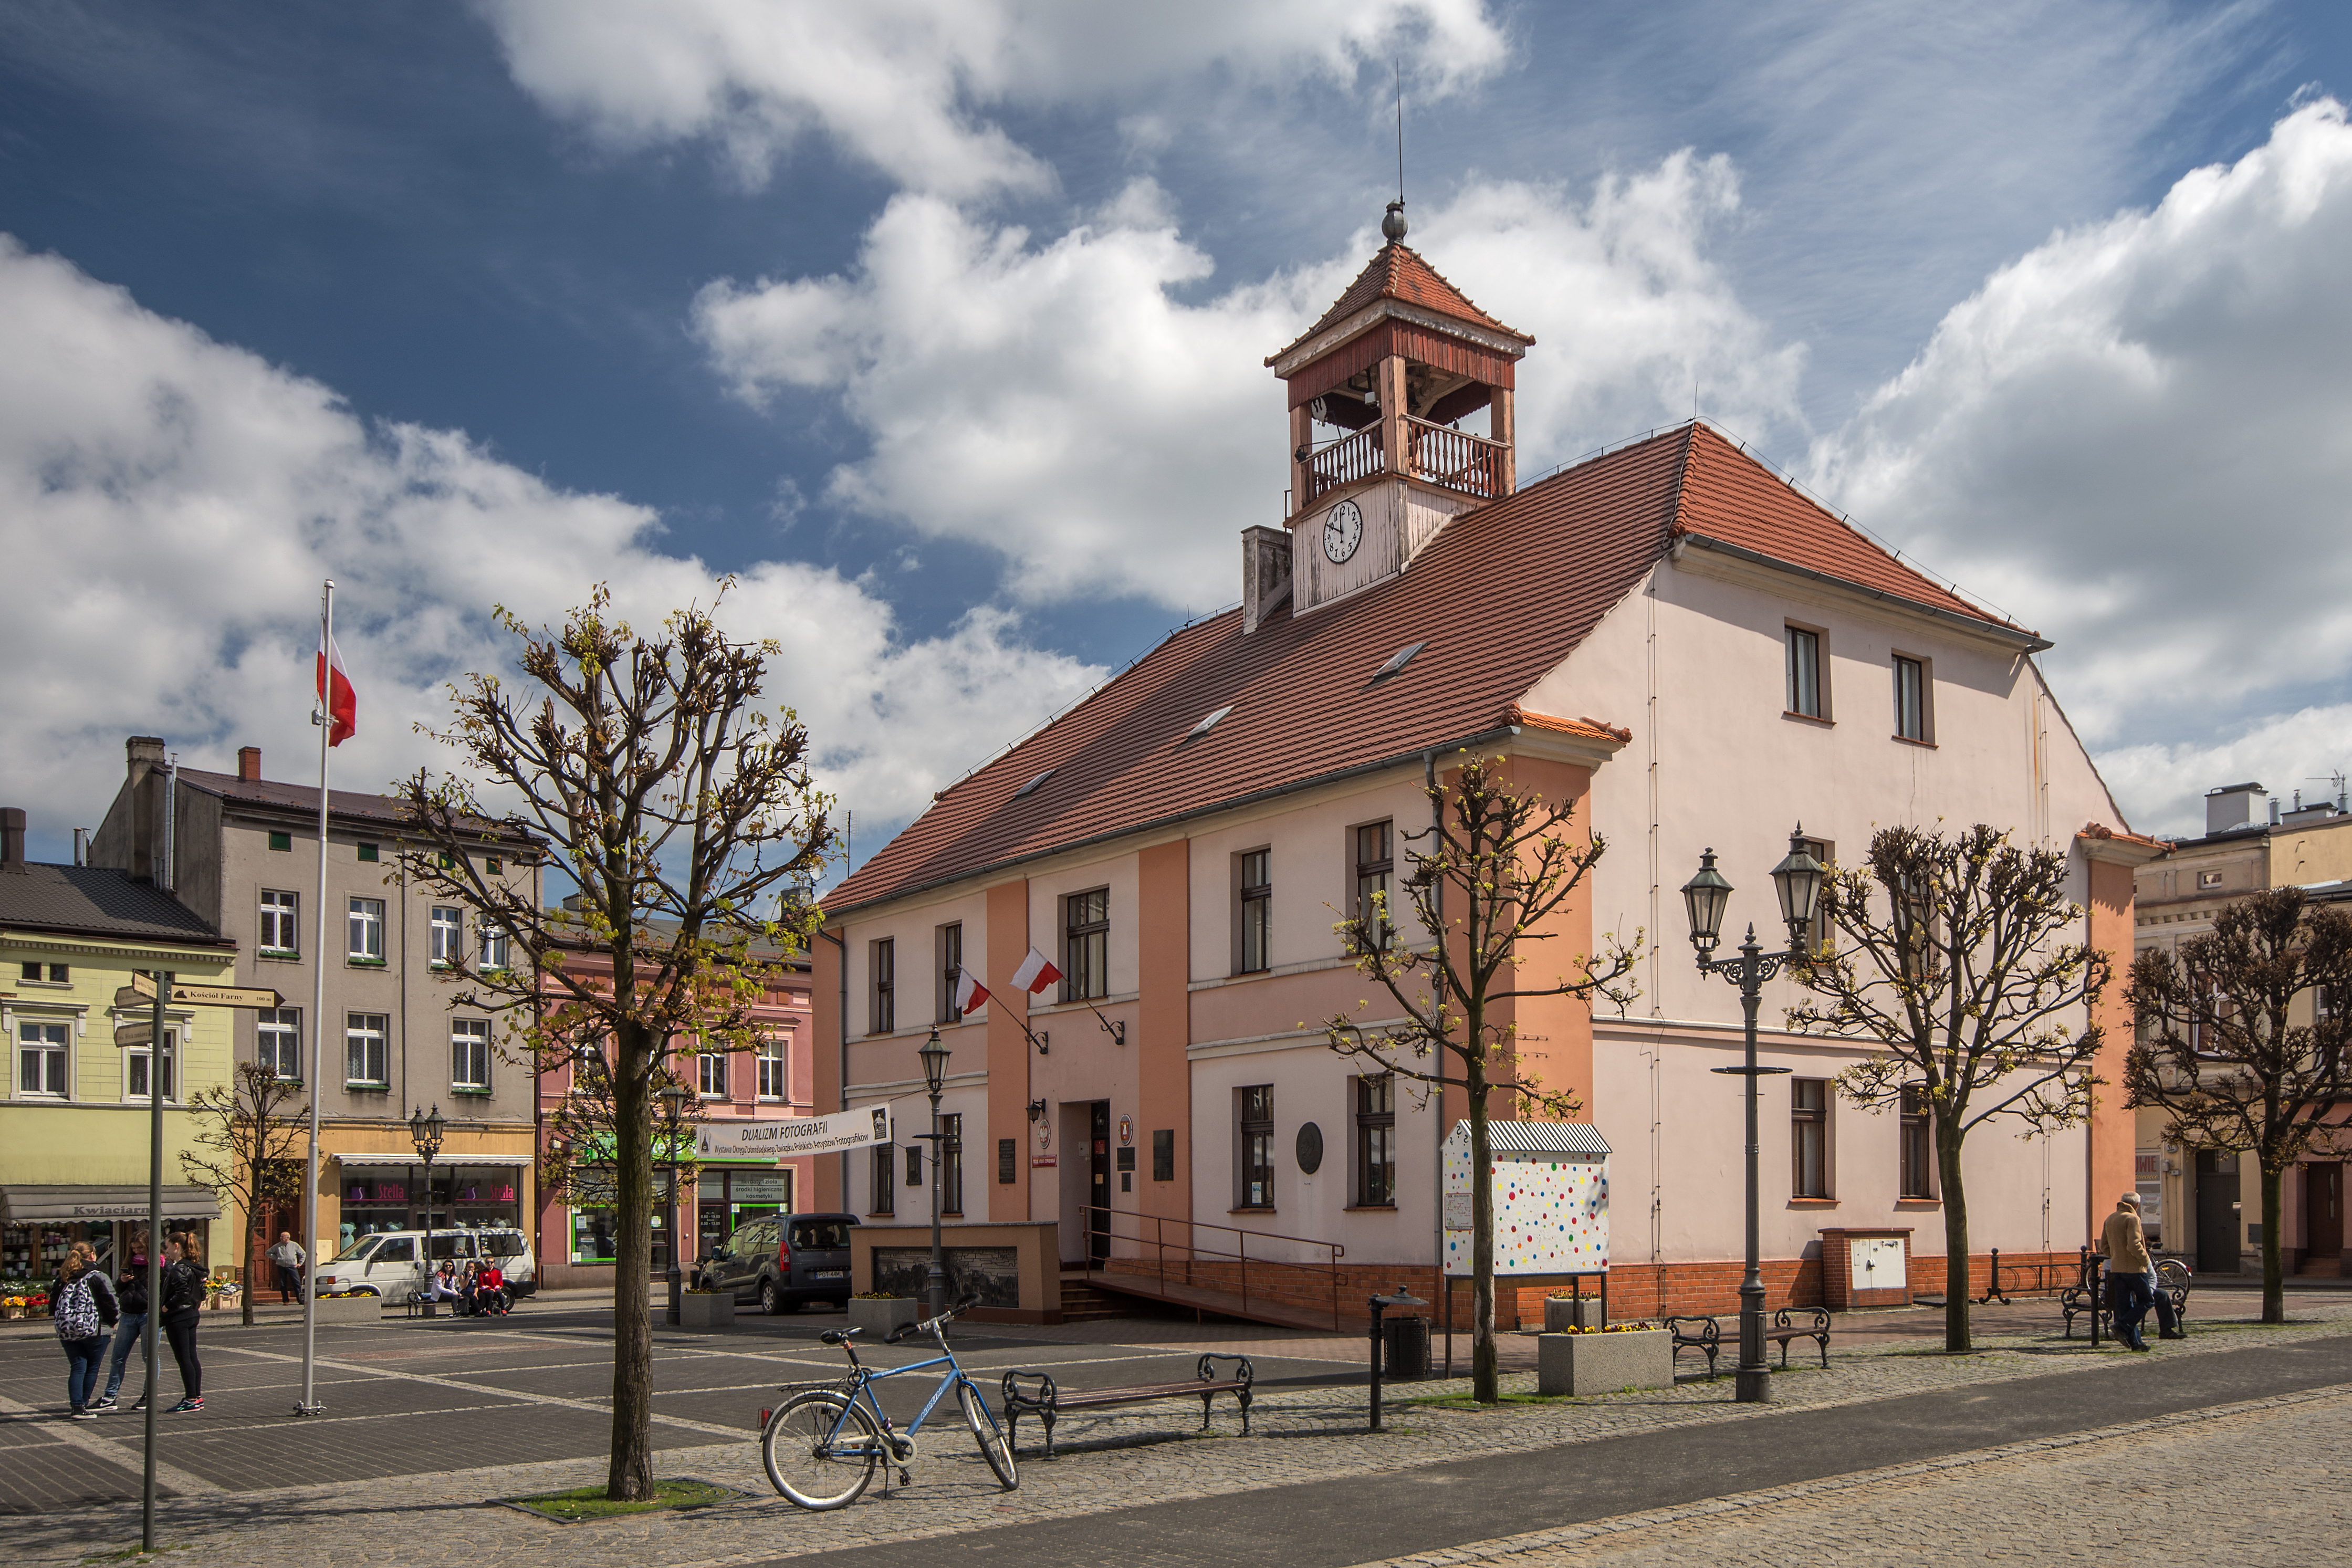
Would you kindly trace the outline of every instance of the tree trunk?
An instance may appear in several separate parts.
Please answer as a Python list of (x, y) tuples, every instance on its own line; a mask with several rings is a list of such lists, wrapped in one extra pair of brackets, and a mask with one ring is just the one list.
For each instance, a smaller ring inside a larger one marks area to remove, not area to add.
[(656, 1046), (641, 1027), (618, 1031), (614, 1083), (617, 1246), (615, 1262), (613, 1408), (607, 1498), (618, 1501), (650, 1500), (654, 1495), (650, 1425), (652, 1412), (650, 1308), (652, 1189), (651, 1093), (646, 1068)]
[[(1466, 1062), (1465, 1079), (1471, 1137), (1470, 1159), (1472, 1191), (1473, 1257), (1473, 1399), (1480, 1404), (1499, 1402), (1498, 1356), (1495, 1335), (1495, 1277), (1490, 1169), (1491, 1154), (1484, 1063), (1474, 1059)], [(1476, 1040), (1476, 1024), (1471, 1024), (1468, 1037)]]
[(1971, 1351), (1969, 1279), (1969, 1242), (1965, 1193), (1961, 1172), (1961, 1132), (1937, 1125), (1937, 1152), (1944, 1220), (1947, 1268), (1945, 1316), (1948, 1353), (1964, 1353)]
[(2261, 1321), (2266, 1324), (2284, 1323), (2284, 1281), (2280, 1228), (2284, 1169), (2265, 1153), (2258, 1156), (2261, 1202), (2263, 1290)]

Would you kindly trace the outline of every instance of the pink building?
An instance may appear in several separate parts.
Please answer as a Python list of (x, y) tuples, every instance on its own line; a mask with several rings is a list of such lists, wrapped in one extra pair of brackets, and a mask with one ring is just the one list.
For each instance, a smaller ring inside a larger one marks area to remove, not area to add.
[[(1741, 1246), (1740, 1080), (1711, 1075), (1742, 1048), (1737, 992), (1695, 970), (1677, 889), (1711, 846), (1736, 888), (1729, 921), (1778, 928), (1768, 874), (1800, 821), (1825, 860), (1852, 859), (1881, 824), (1989, 821), (2069, 854), (2091, 941), (2129, 959), (2134, 866), (2155, 847), (2132, 837), (2032, 659), (2047, 642), (1900, 562), (1700, 421), (1654, 434), (1519, 488), (1511, 400), (1527, 339), (1466, 300), (1409, 247), (1392, 212), (1391, 241), (1324, 318), (1268, 363), (1287, 388), (1292, 506), (1282, 528), (1243, 529), (1244, 605), (1182, 629), (1081, 704), (956, 784), (827, 900), (831, 938), (814, 954), (819, 1104), (859, 1106), (919, 1091), (919, 1047), (934, 1026), (951, 1052), (944, 1105), (961, 1143), (950, 1214), (974, 1248), (1046, 1226), (1066, 1268), (1105, 1249), (1131, 1270), (1156, 1236), (1338, 1268), (1345, 1303), (1397, 1282), (1428, 1292), (1442, 1237), (1437, 1154), (1461, 1099), (1426, 1105), (1327, 1048), (1319, 1022), (1368, 995), (1333, 924), (1407, 866), (1405, 836), (1427, 825), (1423, 777), (1464, 751), (1508, 755), (1518, 778), (1579, 802), (1578, 826), (1605, 834), (1609, 850), (1549, 947), (1573, 953), (1645, 931), (1639, 998), (1623, 1015), (1552, 1000), (1520, 1007), (1519, 1039), (1549, 1086), (1572, 1089), (1612, 1151), (1612, 1300), (1619, 1313), (1733, 1306)], [(1840, 1105), (1831, 1081), (1856, 1051), (1773, 1029), (1795, 992), (1777, 982), (1764, 997), (1766, 1081), (1765, 1251), (1771, 1305), (1843, 1298), (1852, 1231), (1906, 1234), (1912, 1277), (1940, 1285), (1942, 1235), (1932, 1157), (1906, 1119)], [(2133, 1174), (2132, 1117), (2111, 1099), (2086, 1128), (2025, 1142), (1989, 1128), (1967, 1150), (1975, 1245), (2008, 1257), (2074, 1253)], [(887, 1213), (901, 1152), (818, 1161), (819, 1205)], [(1031, 1005), (1009, 977), (1034, 943), (1067, 978)], [(996, 994), (974, 1016), (957, 1016), (950, 977), (960, 962)], [(928, 1198), (908, 1189), (896, 1215), (928, 1220)]]

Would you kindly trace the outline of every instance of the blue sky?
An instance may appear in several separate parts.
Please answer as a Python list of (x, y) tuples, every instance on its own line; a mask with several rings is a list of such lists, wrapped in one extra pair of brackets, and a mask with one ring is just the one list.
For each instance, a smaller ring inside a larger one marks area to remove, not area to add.
[[(934, 789), (1192, 614), (1234, 599), (1234, 532), (1277, 507), (1284, 437), (1278, 389), (1259, 365), (1361, 264), (1395, 179), (1391, 72), (1402, 66), (1412, 242), (1495, 314), (1532, 330), (1528, 468), (1702, 408), (1948, 575), (2059, 637), (2052, 675), (2138, 826), (2181, 829), (2216, 768), (2290, 786), (2347, 764), (2336, 510), (2347, 454), (2334, 352), (2352, 331), (2323, 261), (2352, 188), (2337, 95), (2352, 95), (2352, 23), (2343, 6), (2148, 5), (1481, 6), (1473, 0), (1201, 6), (1142, 21), (1087, 5), (893, 0), (848, 16), (792, 4), (502, 1), (388, 8), (0, 4), (0, 413), (28, 410), (33, 431), (0, 444), (12, 555), (117, 578), (99, 615), (189, 620), (82, 649), (72, 628), (0, 633), (43, 678), (0, 702), (16, 745), (0, 777), (50, 853), (110, 791), (122, 733), (152, 727), (204, 766), (257, 739), (277, 761), (308, 743), (299, 697), (269, 662), (303, 635), (320, 566), (344, 579), (352, 661), (385, 719), (348, 752), (362, 784), (412, 767), (437, 681), (488, 647), (479, 619), (492, 597), (552, 615), (598, 574), (682, 593), (720, 570), (751, 574), (738, 606), (794, 649), (779, 688), (811, 721), (868, 848)], [(194, 612), (192, 542), (245, 537), (259, 564), (202, 595), (246, 602)], [(2168, 452), (2240, 447), (2251, 470), (2165, 473)], [(2271, 566), (2224, 582), (2193, 559), (2215, 535)], [(2318, 564), (2304, 598), (2272, 591), (2284, 559)], [(203, 670), (155, 694), (131, 660)], [(2245, 187), (2206, 202), (2192, 172), (2217, 164)]]

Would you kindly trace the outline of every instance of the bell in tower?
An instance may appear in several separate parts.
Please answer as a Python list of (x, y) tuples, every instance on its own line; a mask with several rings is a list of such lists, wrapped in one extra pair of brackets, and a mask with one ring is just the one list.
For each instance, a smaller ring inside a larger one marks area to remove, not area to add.
[[(1294, 541), (1294, 610), (1301, 613), (1395, 574), (1449, 520), (1516, 490), (1513, 410), (1516, 363), (1535, 341), (1484, 313), (1403, 242), (1407, 228), (1402, 201), (1390, 203), (1381, 226), (1387, 243), (1315, 326), (1265, 363), (1287, 386), (1292, 481), (1286, 523)], [(1463, 421), (1484, 412), (1486, 434), (1462, 428)]]

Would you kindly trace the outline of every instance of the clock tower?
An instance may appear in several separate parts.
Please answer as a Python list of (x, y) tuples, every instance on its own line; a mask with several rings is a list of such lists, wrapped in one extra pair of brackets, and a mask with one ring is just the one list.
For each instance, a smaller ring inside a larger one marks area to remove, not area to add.
[[(1400, 573), (1448, 521), (1516, 490), (1513, 413), (1516, 363), (1535, 341), (1481, 311), (1403, 242), (1406, 227), (1402, 201), (1390, 204), (1381, 226), (1388, 242), (1314, 327), (1265, 363), (1287, 386), (1292, 480), (1288, 500), (1293, 614), (1303, 614)], [(1485, 433), (1462, 427), (1482, 413)]]

